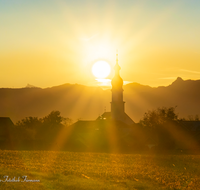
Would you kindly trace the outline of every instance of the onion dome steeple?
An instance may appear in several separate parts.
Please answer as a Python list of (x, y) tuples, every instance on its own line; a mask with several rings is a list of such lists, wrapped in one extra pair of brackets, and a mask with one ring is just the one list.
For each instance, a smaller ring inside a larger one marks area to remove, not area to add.
[(111, 82), (112, 86), (112, 96), (111, 109), (112, 117), (115, 119), (121, 117), (124, 113), (124, 104), (125, 102), (123, 100), (123, 81), (119, 74), (120, 69), (121, 69), (118, 63), (118, 52), (116, 55), (116, 64), (114, 68), (115, 72), (115, 74)]
[(119, 72), (121, 69), (121, 68), (118, 63), (118, 53), (117, 51), (116, 58), (116, 65), (114, 66), (115, 74), (111, 82), (112, 86), (112, 89), (122, 89), (123, 83), (123, 79), (120, 77)]

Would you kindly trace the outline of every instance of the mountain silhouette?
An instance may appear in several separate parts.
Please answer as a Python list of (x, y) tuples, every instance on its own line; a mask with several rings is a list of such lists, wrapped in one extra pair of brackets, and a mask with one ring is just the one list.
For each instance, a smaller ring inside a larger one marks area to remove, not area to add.
[[(71, 118), (74, 122), (78, 119), (95, 119), (105, 111), (110, 111), (111, 93), (111, 89), (105, 90), (99, 87), (92, 87), (75, 84), (64, 84), (62, 85), (44, 89), (40, 88), (20, 88), (16, 89), (8, 88), (0, 88), (0, 117), (10, 117), (14, 123), (26, 117), (32, 116), (37, 117), (43, 117), (54, 110), (59, 110), (62, 116)], [(186, 117), (189, 115), (193, 115), (200, 114), (200, 100), (199, 96), (200, 92), (200, 80), (184, 80), (179, 77), (170, 85), (168, 86), (153, 87), (142, 85), (138, 83), (130, 83), (123, 86), (124, 94), (125, 108), (126, 112), (135, 122), (139, 121), (147, 110), (155, 109), (158, 107), (167, 106), (165, 107), (177, 106), (176, 111), (179, 115), (179, 117)]]
[(24, 88), (39, 88), (35, 86), (30, 84), (26, 84), (28, 85)]

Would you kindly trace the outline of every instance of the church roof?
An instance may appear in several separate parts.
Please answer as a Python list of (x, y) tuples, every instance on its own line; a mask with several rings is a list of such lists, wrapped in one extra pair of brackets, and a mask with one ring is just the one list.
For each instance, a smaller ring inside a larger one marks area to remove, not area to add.
[[(73, 128), (86, 129), (92, 129), (92, 128), (94, 129), (100, 127), (112, 125), (114, 124), (115, 126), (123, 128), (126, 127), (124, 128), (129, 127), (127, 128), (131, 127), (122, 121), (118, 120), (109, 120), (101, 118), (100, 120), (99, 116), (96, 120), (80, 120), (70, 126)], [(110, 115), (112, 113), (110, 112), (105, 112), (104, 114)]]
[[(80, 120), (75, 123), (67, 128), (69, 131), (70, 136), (67, 140), (67, 145), (69, 150), (78, 151), (84, 151), (117, 152), (121, 152), (132, 151), (133, 147), (137, 148), (137, 146), (143, 146), (142, 143), (146, 140), (145, 136), (141, 130), (141, 128), (136, 125), (129, 125), (119, 120), (96, 119), (98, 120), (89, 121), (85, 120)], [(104, 115), (110, 115), (110, 112), (105, 112)]]
[(107, 119), (111, 119), (112, 117), (111, 112), (104, 112), (102, 115), (97, 118), (97, 120), (101, 119), (105, 119), (103, 120)]
[[(124, 111), (122, 118), (114, 119), (117, 121), (121, 121), (129, 125), (133, 125), (135, 123)], [(113, 118), (112, 117), (112, 113), (110, 112), (104, 112), (102, 115), (97, 118), (97, 120), (112, 120)]]
[(94, 128), (96, 124), (96, 121), (94, 120), (78, 120), (78, 121), (70, 126), (73, 128), (79, 128), (80, 130), (84, 130)]

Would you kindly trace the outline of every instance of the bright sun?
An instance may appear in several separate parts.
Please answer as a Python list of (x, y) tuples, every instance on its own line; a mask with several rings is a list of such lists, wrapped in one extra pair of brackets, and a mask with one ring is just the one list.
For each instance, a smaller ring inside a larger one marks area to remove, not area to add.
[(110, 65), (105, 61), (101, 61), (103, 60), (99, 61), (98, 61), (95, 63), (94, 64), (92, 68), (92, 72), (94, 76), (100, 79), (105, 78), (110, 74), (110, 69), (111, 71)]

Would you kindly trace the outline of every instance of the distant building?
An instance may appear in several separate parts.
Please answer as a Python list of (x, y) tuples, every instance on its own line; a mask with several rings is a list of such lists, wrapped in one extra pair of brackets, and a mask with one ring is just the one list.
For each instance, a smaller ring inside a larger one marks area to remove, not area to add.
[[(114, 68), (115, 72), (115, 74), (111, 82), (112, 86), (112, 91), (111, 89), (112, 94), (111, 111), (112, 112), (105, 112), (96, 119), (96, 121), (103, 120), (113, 120), (117, 122), (118, 120), (122, 125), (123, 123), (126, 125), (131, 126), (135, 124), (133, 120), (125, 113), (125, 103), (123, 100), (123, 80), (120, 76), (119, 72), (121, 68), (118, 63), (118, 52), (116, 55), (116, 64)], [(85, 125), (93, 123), (94, 126), (95, 124), (95, 120), (93, 121), (88, 121), (80, 120), (75, 124), (81, 125)]]
[(119, 72), (121, 68), (118, 63), (118, 53), (116, 56), (116, 64), (114, 68), (115, 72), (115, 74), (111, 82), (112, 86), (112, 97), (111, 108), (111, 112), (106, 112), (101, 115), (98, 119), (112, 119), (117, 121), (121, 121), (126, 124), (129, 125), (133, 125), (134, 123), (134, 122), (125, 112), (125, 103), (123, 100), (123, 80), (120, 76)]
[(5, 140), (7, 140), (11, 138), (11, 136), (10, 136), (12, 133), (14, 126), (14, 125), (10, 118), (8, 117), (0, 117), (0, 141)]
[(0, 148), (3, 149), (8, 149), (12, 148), (12, 142), (14, 138), (15, 133), (14, 130), (15, 130), (14, 125), (10, 118), (8, 117), (0, 117)]
[[(134, 145), (133, 146), (134, 142), (139, 148), (140, 143), (136, 136), (134, 136), (136, 128), (136, 124), (134, 122), (125, 112), (125, 103), (123, 100), (123, 81), (119, 73), (120, 69), (121, 69), (118, 63), (118, 53), (116, 59), (116, 64), (114, 68), (115, 74), (111, 82), (112, 86), (112, 91), (111, 112), (105, 112), (95, 120), (88, 121), (86, 120), (80, 120), (75, 123), (69, 127), (71, 136), (70, 134), (68, 141), (66, 145), (68, 150), (92, 151), (115, 152), (123, 152), (130, 151)], [(133, 143), (133, 139), (135, 140)], [(139, 138), (142, 139), (142, 137)]]

